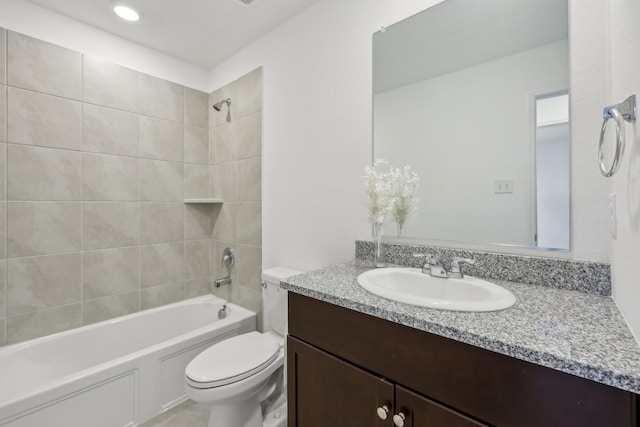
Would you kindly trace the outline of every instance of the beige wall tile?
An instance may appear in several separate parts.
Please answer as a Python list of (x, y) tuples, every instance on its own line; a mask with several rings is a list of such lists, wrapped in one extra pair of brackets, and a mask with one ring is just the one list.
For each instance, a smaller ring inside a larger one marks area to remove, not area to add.
[(212, 197), (219, 198), (217, 186), (217, 177), (216, 179), (217, 171), (217, 166), (213, 165), (215, 166), (209, 166), (209, 175), (210, 181), (209, 185), (210, 197)]
[(225, 203), (220, 206), (217, 205), (212, 208), (212, 235), (214, 239), (230, 242), (236, 242), (236, 229), (235, 225), (236, 221), (237, 203)]
[(235, 124), (235, 134), (236, 140), (234, 141), (237, 146), (237, 159), (243, 159), (257, 157), (262, 155), (262, 115), (261, 111), (240, 119)]
[(222, 125), (215, 128), (215, 133), (214, 142), (215, 152), (212, 164), (226, 163), (235, 161), (239, 158), (237, 153), (238, 145), (238, 140), (236, 134), (236, 123), (228, 123), (223, 125)]
[(80, 100), (82, 95), (82, 55), (77, 52), (17, 33), (9, 31), (7, 47), (7, 77), (8, 85), (37, 91), (68, 98)]
[(85, 153), (83, 156), (83, 179), (84, 189), (83, 196), (84, 200), (97, 201), (138, 201), (138, 160), (134, 158), (107, 155), (89, 154)]
[(147, 245), (140, 247), (140, 257), (141, 273), (140, 278), (141, 288), (146, 288), (158, 285), (182, 282), (185, 278), (185, 250), (183, 242), (172, 242), (174, 243)]
[(7, 323), (5, 318), (0, 318), (0, 346), (8, 344), (7, 343), (6, 325)]
[(7, 343), (11, 344), (28, 340), (78, 327), (82, 325), (81, 304), (78, 303), (20, 315), (7, 318)]
[(113, 202), (84, 202), (83, 207), (83, 249), (88, 250), (112, 248), (116, 248), (137, 245), (139, 241), (139, 203)]
[(141, 244), (163, 243), (167, 242), (182, 241), (184, 238), (184, 203), (165, 202), (163, 203), (141, 203), (141, 214), (140, 218), (141, 238)]
[(139, 291), (139, 249), (137, 245), (133, 247), (83, 252), (82, 256), (83, 272), (83, 298), (86, 300)]
[(84, 55), (83, 58), (83, 101), (90, 103), (110, 107), (132, 112), (138, 112), (138, 103), (139, 91), (138, 72), (112, 63), (107, 62)]
[(184, 159), (185, 163), (203, 164), (208, 166), (209, 162), (209, 144), (208, 140), (209, 130), (201, 128), (189, 126), (185, 126), (184, 143)]
[(216, 150), (216, 140), (217, 142), (216, 134), (216, 130), (217, 129), (213, 128), (209, 130), (209, 163), (210, 165), (214, 165), (218, 163), (217, 159)]
[(7, 138), (7, 129), (6, 125), (7, 111), (7, 87), (0, 84), (0, 142), (5, 142)]
[(39, 200), (56, 201), (67, 201), (80, 200), (82, 195), (82, 156), (81, 152), (8, 144), (8, 153), (7, 196), (9, 200), (22, 200), (35, 201)]
[(184, 87), (180, 85), (155, 77), (143, 74), (140, 74), (140, 113), (148, 116), (184, 123)]
[(256, 246), (262, 246), (262, 226), (261, 221), (262, 217), (261, 208), (261, 203), (257, 202), (249, 202), (247, 203), (239, 203), (237, 208), (236, 219), (236, 241), (241, 244)]
[(85, 325), (94, 323), (133, 313), (139, 311), (139, 292), (117, 295), (92, 300), (84, 302), (83, 317), (83, 324)]
[(141, 159), (140, 161), (140, 201), (171, 201), (182, 202), (184, 199), (184, 172), (185, 165), (181, 163)]
[(142, 289), (140, 293), (141, 305), (142, 310), (153, 308), (182, 300), (185, 298), (185, 282), (175, 284), (163, 285)]
[(262, 280), (261, 276), (262, 272), (262, 248), (258, 247), (243, 245), (237, 244), (236, 259), (238, 274), (238, 284), (249, 288), (256, 291), (261, 292), (261, 286)]
[[(6, 231), (7, 223), (6, 219), (7, 217), (7, 202), (0, 202), (0, 259), (3, 259), (7, 257), (6, 244), (7, 238), (6, 240), (7, 235)], [(0, 287), (2, 282), (0, 278)], [(4, 317), (1, 314), (0, 317)]]
[(7, 311), (9, 316), (80, 302), (81, 298), (81, 257), (80, 253), (12, 259), (8, 260), (7, 301)]
[(83, 150), (91, 152), (127, 156), (133, 157), (138, 156), (139, 118), (137, 114), (89, 104), (83, 104)]
[(190, 199), (193, 198), (207, 198), (209, 195), (209, 186), (210, 182), (209, 175), (209, 166), (186, 164), (184, 166), (185, 173), (184, 180), (184, 198)]
[(0, 318), (5, 318), (7, 314), (6, 305), (7, 298), (6, 297), (6, 260), (0, 260)]
[(185, 240), (198, 240), (210, 238), (210, 218), (211, 206), (202, 204), (184, 204), (184, 236)]
[(247, 116), (258, 111), (262, 110), (262, 68), (258, 68), (234, 81), (230, 85), (232, 104), (232, 118), (235, 119)]
[(256, 312), (259, 318), (262, 311), (262, 299), (261, 292), (256, 291), (243, 286), (231, 286), (231, 302), (232, 302), (250, 310)]
[(211, 108), (208, 104), (208, 94), (200, 91), (185, 87), (184, 92), (185, 103), (184, 106), (185, 109), (184, 114), (184, 124), (195, 126), (202, 128), (208, 128), (208, 122), (209, 108)]
[(145, 158), (170, 161), (183, 162), (184, 158), (184, 126), (174, 122), (142, 116), (140, 116), (139, 156)]
[(216, 188), (215, 192), (217, 196), (221, 198), (226, 202), (233, 202), (238, 200), (238, 191), (237, 170), (238, 162), (232, 162), (230, 163), (220, 164), (216, 166), (216, 173), (215, 182)]
[(0, 48), (0, 63), (0, 84), (6, 84), (6, 51), (5, 49), (6, 45), (6, 41), (7, 31), (4, 29), (0, 29)]
[(78, 150), (82, 148), (82, 104), (79, 102), (44, 94), (8, 87), (7, 123), (7, 141), (12, 143)]
[(209, 277), (209, 240), (200, 240), (198, 241), (189, 241), (185, 242), (185, 265), (186, 279), (188, 280), (206, 277)]
[(81, 246), (81, 202), (8, 202), (7, 221), (8, 226), (7, 233), (7, 257), (16, 257), (80, 251)]
[(192, 298), (200, 296), (207, 295), (210, 293), (209, 287), (211, 281), (209, 277), (205, 277), (203, 278), (195, 279), (187, 281), (185, 290), (186, 294), (186, 298)]
[(238, 201), (260, 201), (262, 198), (262, 157), (255, 158), (239, 161), (237, 167), (238, 179)]
[(7, 162), (6, 163), (7, 151), (7, 144), (1, 142), (0, 147), (0, 201), (6, 200), (6, 188), (5, 184), (6, 180)]

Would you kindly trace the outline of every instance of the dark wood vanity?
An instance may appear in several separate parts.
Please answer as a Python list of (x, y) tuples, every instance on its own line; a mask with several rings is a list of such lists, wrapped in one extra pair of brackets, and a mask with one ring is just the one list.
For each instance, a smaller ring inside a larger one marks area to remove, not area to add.
[(507, 427), (639, 427), (640, 397), (636, 394), (395, 323), (290, 292), (289, 301), (288, 372), (288, 426), (293, 427), (366, 427), (377, 426), (454, 427), (490, 426)]

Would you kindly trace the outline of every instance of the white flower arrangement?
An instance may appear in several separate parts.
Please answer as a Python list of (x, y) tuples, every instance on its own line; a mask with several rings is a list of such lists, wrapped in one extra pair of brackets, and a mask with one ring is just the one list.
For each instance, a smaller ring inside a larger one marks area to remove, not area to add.
[(366, 166), (363, 178), (365, 188), (368, 198), (369, 222), (375, 226), (381, 226), (384, 222), (387, 214), (389, 213), (393, 203), (395, 189), (393, 175), (393, 169), (387, 161), (383, 159), (376, 159), (372, 166)]
[(368, 197), (369, 222), (374, 226), (374, 233), (378, 234), (388, 214), (392, 216), (393, 220), (397, 223), (399, 237), (409, 216), (417, 210), (417, 202), (420, 200), (413, 198), (420, 181), (418, 175), (407, 165), (403, 169), (393, 168), (385, 159), (376, 159), (372, 166), (366, 166), (363, 178), (366, 192)]
[(392, 216), (397, 225), (397, 234), (399, 238), (407, 219), (418, 209), (417, 204), (420, 199), (414, 198), (414, 194), (420, 183), (420, 179), (417, 173), (413, 172), (409, 166), (405, 166), (402, 170), (396, 168), (393, 173), (395, 186), (394, 196), (394, 201), (391, 210)]

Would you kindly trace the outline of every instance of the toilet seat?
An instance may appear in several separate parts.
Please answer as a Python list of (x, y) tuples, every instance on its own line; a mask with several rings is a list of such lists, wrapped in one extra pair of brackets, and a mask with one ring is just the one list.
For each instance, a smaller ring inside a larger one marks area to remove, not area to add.
[(280, 352), (280, 343), (273, 335), (256, 332), (251, 332), (227, 339), (212, 346), (195, 357), (187, 366), (185, 372), (186, 383), (195, 388), (202, 389), (215, 388), (237, 382), (252, 376), (263, 370), (275, 360)]

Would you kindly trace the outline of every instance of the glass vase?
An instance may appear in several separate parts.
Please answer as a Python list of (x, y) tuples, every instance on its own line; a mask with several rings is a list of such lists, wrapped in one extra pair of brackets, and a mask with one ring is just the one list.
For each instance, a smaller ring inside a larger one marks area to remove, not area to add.
[(385, 267), (385, 261), (384, 263), (385, 255), (385, 248), (382, 243), (383, 227), (383, 223), (374, 223), (373, 226), (374, 257), (374, 266), (377, 268)]

